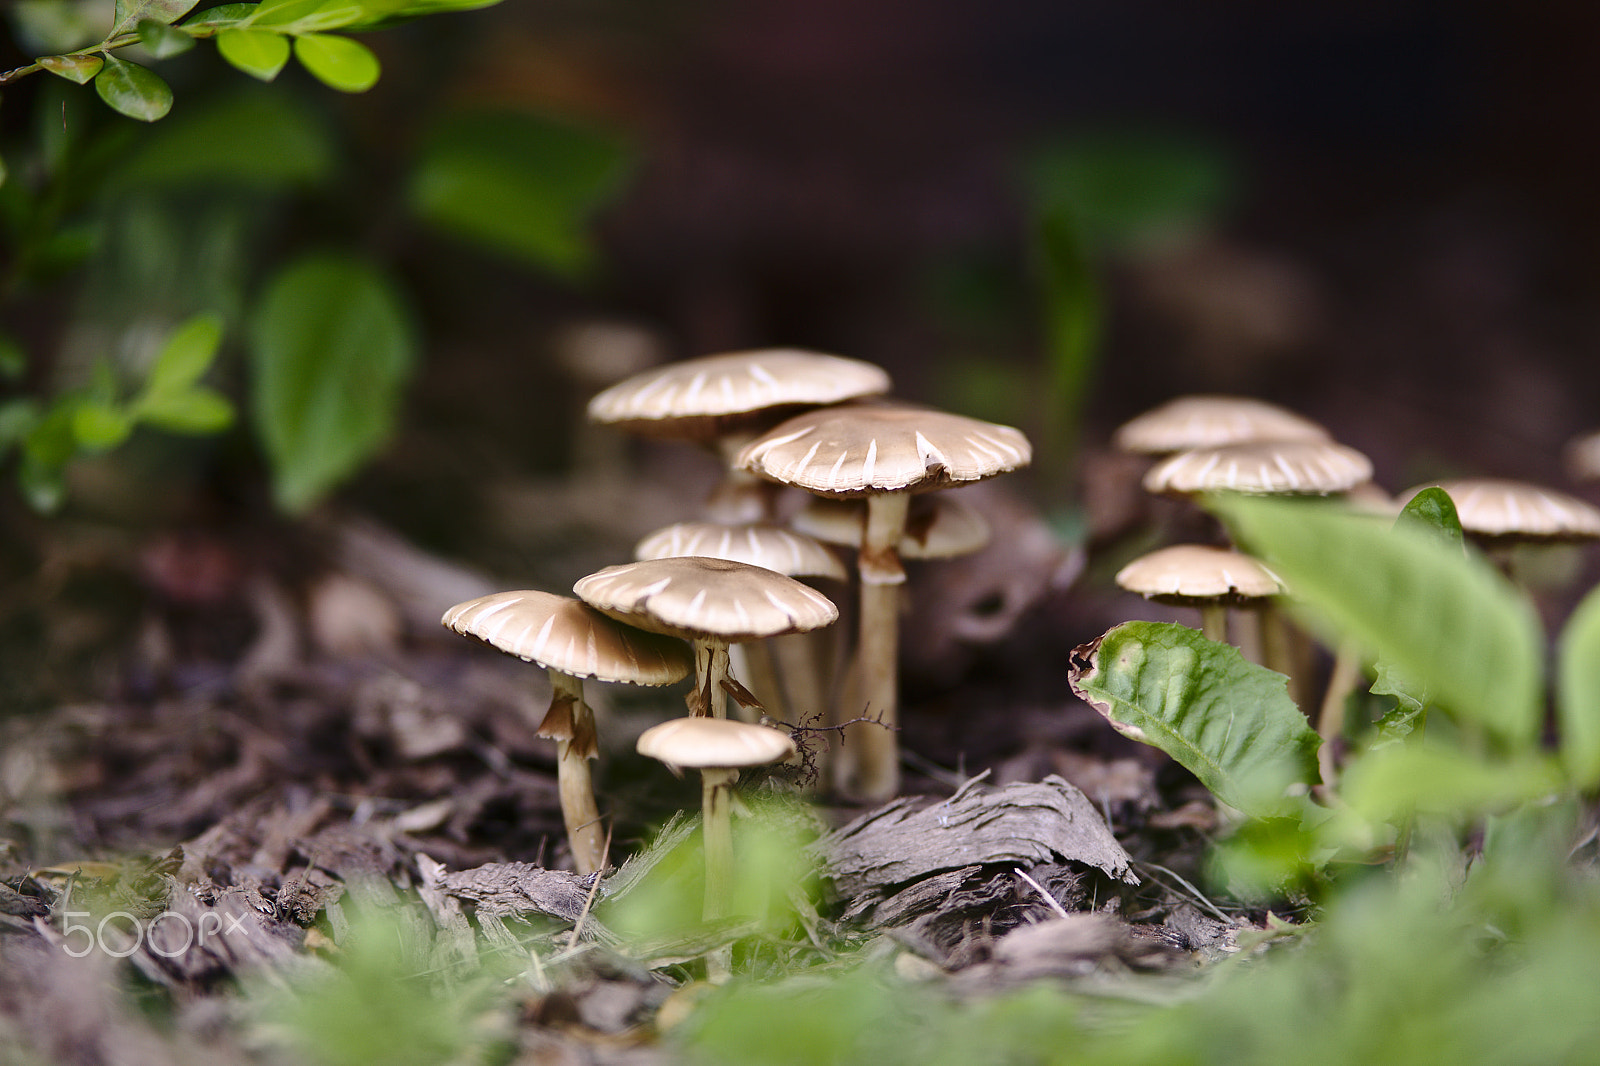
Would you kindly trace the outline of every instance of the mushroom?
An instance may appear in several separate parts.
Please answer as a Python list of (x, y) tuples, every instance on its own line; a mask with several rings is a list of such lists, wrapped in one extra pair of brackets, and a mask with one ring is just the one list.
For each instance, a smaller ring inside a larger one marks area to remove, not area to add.
[[(679, 522), (644, 537), (635, 548), (636, 560), (693, 556), (725, 559), (762, 567), (793, 578), (815, 577), (844, 582), (848, 574), (836, 554), (816, 538), (766, 523), (719, 524), (706, 522)], [(750, 642), (742, 667), (737, 661), (744, 644), (730, 647), (730, 669), (747, 676), (748, 686), (762, 704), (782, 719), (793, 712), (792, 721), (803, 722), (825, 714), (826, 702), (818, 667), (806, 633), (776, 635), (768, 641)]]
[(1148, 492), (1185, 495), (1227, 491), (1254, 494), (1328, 495), (1344, 493), (1372, 479), (1372, 464), (1367, 457), (1355, 449), (1331, 441), (1291, 440), (1287, 441), (1259, 441), (1183, 451), (1160, 462), (1149, 470), (1142, 483)]
[[(904, 533), (895, 547), (901, 559), (929, 559), (957, 557), (981, 550), (990, 540), (990, 524), (980, 511), (959, 499), (956, 493), (943, 492), (913, 496), (908, 511)], [(796, 530), (826, 542), (860, 549), (866, 524), (866, 505), (858, 500), (815, 497), (793, 516), (791, 523)]]
[(740, 770), (784, 761), (796, 755), (796, 745), (789, 735), (772, 728), (738, 721), (701, 717), (674, 719), (643, 731), (636, 744), (639, 753), (663, 762), (676, 775), (684, 768), (700, 769), (702, 777), (703, 834), (706, 873), (703, 917), (706, 922), (725, 918), (729, 911), (732, 867), (732, 848), (730, 803), (732, 786), (737, 782)]
[(678, 557), (647, 560), (609, 567), (579, 580), (573, 589), (581, 599), (617, 620), (649, 631), (691, 639), (695, 651), (696, 689), (689, 702), (693, 714), (725, 718), (729, 644), (787, 633), (806, 632), (833, 623), (839, 614), (831, 600), (795, 579), (750, 564), (703, 557)]
[(479, 597), (454, 606), (444, 613), (441, 624), (454, 631), (546, 668), (552, 687), (552, 700), (537, 735), (557, 741), (560, 802), (576, 869), (585, 876), (604, 867), (605, 845), (588, 762), (599, 754), (594, 714), (583, 698), (583, 678), (656, 686), (674, 683), (688, 674), (692, 660), (688, 649), (680, 640), (622, 625), (573, 598), (537, 591), (510, 591)]
[[(1445, 490), (1455, 505), (1464, 534), (1476, 542), (1507, 575), (1511, 575), (1513, 550), (1519, 544), (1546, 544), (1579, 542), (1600, 538), (1600, 510), (1574, 496), (1529, 483), (1499, 478), (1465, 478), (1428, 483)], [(1427, 485), (1420, 485), (1403, 496), (1408, 499)]]
[(1130, 420), (1113, 433), (1112, 443), (1120, 450), (1140, 454), (1157, 455), (1257, 441), (1327, 441), (1331, 437), (1323, 427), (1287, 409), (1257, 399), (1215, 395), (1192, 395), (1171, 400)]
[(1282, 592), (1281, 582), (1257, 560), (1230, 549), (1199, 545), (1177, 545), (1156, 550), (1127, 563), (1114, 577), (1119, 586), (1162, 604), (1197, 607), (1202, 614), (1202, 631), (1207, 638), (1219, 642), (1227, 639), (1226, 613), (1229, 607), (1253, 605)]
[(722, 458), (723, 480), (707, 507), (714, 519), (732, 521), (771, 519), (771, 494), (750, 492), (759, 483), (734, 467), (732, 459), (747, 441), (796, 410), (887, 393), (891, 380), (880, 367), (858, 360), (804, 350), (777, 348), (713, 355), (674, 363), (637, 374), (593, 396), (587, 407), (588, 419), (645, 435), (712, 446)]
[(858, 730), (853, 755), (841, 760), (842, 787), (870, 799), (886, 799), (898, 790), (897, 681), (899, 586), (906, 580), (897, 549), (904, 532), (911, 494), (977, 481), (1024, 466), (1031, 460), (1031, 445), (1017, 429), (944, 412), (907, 406), (857, 404), (810, 412), (791, 418), (745, 447), (736, 464), (765, 478), (832, 498), (866, 497), (867, 515), (857, 564), (861, 580), (858, 651), (865, 707), (889, 728)]

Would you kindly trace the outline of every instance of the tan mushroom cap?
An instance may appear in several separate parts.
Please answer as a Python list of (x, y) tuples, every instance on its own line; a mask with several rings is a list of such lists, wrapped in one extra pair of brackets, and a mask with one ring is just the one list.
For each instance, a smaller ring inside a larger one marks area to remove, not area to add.
[[(949, 558), (979, 551), (989, 542), (991, 531), (988, 521), (981, 512), (952, 493), (916, 495), (910, 503), (905, 532), (897, 544), (896, 551), (902, 558), (913, 559)], [(825, 542), (860, 548), (863, 539), (866, 517), (865, 506), (858, 500), (815, 497), (791, 519), (796, 529)]]
[(577, 581), (574, 590), (585, 602), (623, 622), (658, 633), (732, 643), (819, 628), (837, 620), (838, 608), (826, 597), (798, 581), (765, 568), (738, 562), (704, 557), (683, 557), (647, 560), (609, 567)]
[[(1464, 531), (1477, 537), (1529, 540), (1584, 540), (1600, 538), (1600, 510), (1580, 499), (1548, 488), (1512, 480), (1491, 478), (1451, 479), (1430, 483), (1444, 489), (1454, 502)], [(1404, 498), (1411, 498), (1424, 484), (1405, 494)]]
[(781, 762), (796, 755), (797, 747), (789, 735), (776, 729), (729, 719), (690, 717), (670, 720), (647, 729), (639, 736), (636, 747), (638, 752), (673, 767), (700, 769), (741, 769)]
[(1372, 464), (1366, 456), (1351, 447), (1327, 441), (1262, 441), (1182, 452), (1159, 462), (1144, 476), (1143, 487), (1153, 493), (1190, 494), (1217, 491), (1263, 494), (1327, 495), (1346, 492), (1372, 479)]
[(1277, 595), (1283, 590), (1277, 577), (1255, 559), (1229, 549), (1199, 545), (1177, 545), (1153, 551), (1130, 562), (1116, 574), (1115, 579), (1120, 587), (1158, 601), (1194, 605), (1202, 601), (1230, 604)]
[(634, 556), (638, 560), (696, 556), (738, 561), (765, 568), (792, 577), (822, 577), (843, 581), (847, 575), (843, 564), (834, 552), (816, 538), (765, 523), (748, 523), (729, 525), (706, 522), (680, 522), (647, 535), (636, 546)]
[(595, 395), (586, 408), (591, 421), (620, 425), (639, 432), (692, 439), (710, 439), (752, 413), (787, 407), (833, 404), (887, 392), (892, 384), (885, 370), (873, 364), (830, 354), (782, 348), (720, 354), (678, 362), (637, 374)]
[(1564, 462), (1568, 475), (1578, 481), (1589, 481), (1600, 480), (1600, 431), (1592, 431), (1573, 438), (1566, 446), (1563, 454)]
[(1195, 395), (1173, 399), (1125, 423), (1113, 434), (1113, 445), (1122, 451), (1145, 454), (1161, 454), (1256, 441), (1275, 440), (1327, 441), (1331, 437), (1323, 427), (1287, 409), (1258, 399), (1217, 395)]
[(540, 591), (524, 590), (492, 594), (461, 603), (446, 611), (441, 621), (444, 626), (507, 653), (578, 678), (656, 686), (670, 684), (686, 677), (694, 664), (689, 647), (680, 640), (620, 624), (578, 600)]
[(1031, 461), (1031, 446), (1020, 430), (956, 414), (902, 405), (861, 405), (820, 409), (790, 418), (748, 445), (739, 454), (735, 465), (777, 482), (794, 485), (823, 496), (846, 498), (898, 491), (924, 491), (980, 480), (1025, 466)]

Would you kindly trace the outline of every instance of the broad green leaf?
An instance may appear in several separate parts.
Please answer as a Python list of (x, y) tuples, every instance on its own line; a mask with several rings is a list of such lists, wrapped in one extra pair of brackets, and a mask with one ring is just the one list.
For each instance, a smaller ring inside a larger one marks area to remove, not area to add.
[(362, 5), (356, 0), (262, 0), (250, 22), (253, 27), (276, 29), (281, 32), (298, 34), (346, 27), (364, 16)]
[(361, 21), (352, 24), (352, 28), (370, 29), (402, 22), (429, 15), (482, 9), (499, 4), (502, 0), (360, 0), (364, 12)]
[(290, 58), (290, 45), (287, 38), (275, 31), (240, 28), (221, 29), (216, 38), (218, 50), (225, 60), (238, 69), (262, 81), (272, 81)]
[(1448, 545), (1459, 547), (1463, 545), (1464, 535), (1458, 514), (1453, 500), (1445, 490), (1437, 486), (1430, 486), (1419, 491), (1407, 502), (1397, 519), (1397, 525), (1418, 530), (1438, 536)]
[(174, 22), (192, 10), (199, 0), (117, 0), (115, 7), (114, 26), (110, 35), (114, 37), (130, 32), (144, 20), (163, 25)]
[(473, 113), (456, 115), (434, 130), (425, 145), (409, 190), (412, 208), (424, 219), (446, 231), (520, 258), (534, 266), (568, 276), (579, 275), (591, 266), (594, 254), (587, 228), (590, 215), (618, 185), (626, 167), (626, 154), (619, 143), (599, 134), (516, 113)]
[(1414, 529), (1394, 528), (1331, 504), (1241, 497), (1215, 497), (1209, 503), (1230, 524), (1238, 540), (1282, 577), (1294, 600), (1316, 622), (1372, 650), (1404, 672), (1407, 684), (1423, 687), (1432, 702), (1463, 719), (1478, 722), (1495, 737), (1520, 749), (1536, 744), (1542, 717), (1542, 634), (1530, 604), (1479, 556), (1469, 557)]
[(380, 73), (379, 61), (372, 51), (362, 44), (347, 37), (325, 34), (307, 34), (296, 37), (293, 52), (304, 67), (324, 84), (343, 92), (365, 92), (377, 83)]
[[(189, 186), (213, 188), (219, 185), (273, 188), (325, 181), (335, 170), (335, 149), (326, 127), (315, 112), (292, 96), (244, 83), (243, 91), (220, 94), (174, 116), (140, 141), (137, 150), (111, 178), (112, 187), (120, 190), (129, 186)], [(251, 131), (248, 137), (237, 136), (242, 128)]]
[(108, 55), (105, 59), (105, 66), (95, 78), (95, 88), (102, 100), (116, 111), (128, 117), (147, 122), (158, 120), (170, 111), (173, 100), (172, 92), (165, 81), (148, 68)]
[(1562, 761), (1575, 784), (1584, 789), (1591, 789), (1600, 784), (1600, 586), (1589, 592), (1574, 610), (1559, 640), (1556, 704), (1560, 729), (1560, 753)]
[(191, 29), (235, 27), (245, 22), (255, 13), (257, 5), (253, 3), (231, 3), (207, 9), (188, 21), (185, 25)]
[(155, 59), (166, 59), (186, 52), (194, 48), (195, 38), (175, 27), (146, 18), (138, 23), (137, 32), (142, 45)]
[(1530, 753), (1507, 760), (1491, 760), (1454, 747), (1425, 743), (1414, 743), (1373, 750), (1351, 764), (1341, 780), (1341, 796), (1354, 810), (1371, 820), (1398, 822), (1414, 814), (1464, 818), (1506, 809), (1550, 795), (1564, 787), (1564, 776), (1554, 759)]
[(415, 340), (399, 294), (373, 265), (360, 259), (324, 254), (300, 258), (272, 280), (257, 308), (250, 327), (253, 417), (273, 468), (276, 500), (289, 512), (303, 511), (371, 456), (387, 440), (414, 357)]
[(40, 66), (47, 71), (78, 84), (86, 84), (103, 70), (104, 60), (101, 55), (60, 55), (42, 57), (37, 60)]
[(219, 392), (202, 385), (179, 390), (153, 394), (140, 399), (136, 404), (133, 412), (141, 422), (172, 433), (202, 435), (217, 433), (229, 427), (233, 422), (235, 413), (232, 403)]
[(86, 450), (93, 451), (107, 450), (123, 443), (132, 432), (133, 421), (127, 412), (116, 406), (94, 402), (85, 402), (74, 408), (72, 420), (73, 433), (78, 443)]
[(1208, 640), (1197, 631), (1171, 623), (1129, 622), (1118, 626), (1072, 654), (1071, 688), (1127, 736), (1161, 749), (1193, 773), (1221, 801), (1256, 817), (1282, 811), (1286, 789), (1293, 784), (1317, 781), (1316, 749), (1320, 740), (1288, 696), (1285, 676), (1246, 661), (1234, 647)]
[(200, 379), (212, 364), (222, 339), (222, 322), (220, 316), (212, 313), (202, 313), (187, 319), (175, 329), (155, 359), (144, 387), (146, 395), (183, 391)]
[(143, 21), (164, 25), (171, 24), (196, 7), (197, 0), (117, 0), (115, 6), (114, 25), (110, 36), (115, 37), (132, 31)]

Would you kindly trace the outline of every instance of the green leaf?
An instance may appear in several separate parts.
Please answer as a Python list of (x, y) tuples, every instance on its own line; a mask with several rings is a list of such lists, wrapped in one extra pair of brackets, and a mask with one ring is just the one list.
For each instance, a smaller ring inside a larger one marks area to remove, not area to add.
[(299, 34), (339, 28), (349, 25), (365, 16), (362, 5), (354, 0), (262, 0), (250, 22), (253, 27), (270, 28), (287, 33)]
[(519, 258), (532, 265), (566, 276), (579, 276), (591, 266), (595, 255), (586, 227), (592, 211), (619, 186), (628, 159), (620, 143), (605, 136), (515, 113), (473, 113), (454, 116), (433, 131), (425, 144), (409, 190), (412, 208), (425, 220), (446, 231)]
[(1589, 592), (1573, 611), (1559, 641), (1558, 654), (1558, 683), (1556, 704), (1560, 731), (1560, 753), (1562, 761), (1575, 784), (1586, 790), (1600, 784), (1600, 586)]
[(1282, 811), (1289, 785), (1317, 781), (1316, 749), (1320, 740), (1287, 694), (1285, 676), (1246, 661), (1234, 647), (1208, 640), (1194, 629), (1168, 623), (1130, 622), (1118, 626), (1073, 653), (1070, 681), (1073, 690), (1127, 736), (1159, 748), (1194, 773), (1219, 800), (1258, 818)]
[(1282, 577), (1296, 604), (1320, 624), (1374, 652), (1404, 672), (1407, 685), (1421, 686), (1435, 703), (1460, 718), (1482, 724), (1494, 737), (1522, 749), (1536, 744), (1542, 717), (1542, 634), (1530, 604), (1479, 556), (1467, 557), (1431, 536), (1406, 527), (1386, 529), (1383, 523), (1327, 503), (1218, 496), (1209, 503), (1229, 524), (1238, 540)]
[(180, 29), (146, 18), (138, 23), (137, 31), (141, 44), (155, 59), (165, 59), (187, 52), (194, 47), (194, 38)]
[(255, 12), (257, 5), (253, 3), (230, 3), (205, 10), (185, 24), (190, 29), (235, 27), (247, 21)]
[(1503, 810), (1551, 795), (1564, 787), (1564, 778), (1555, 760), (1529, 753), (1509, 760), (1492, 760), (1451, 747), (1435, 744), (1394, 745), (1369, 753), (1352, 763), (1341, 780), (1341, 797), (1357, 812), (1369, 819), (1396, 822), (1416, 814), (1463, 818)]
[(170, 111), (174, 97), (166, 82), (148, 68), (107, 55), (104, 67), (95, 79), (95, 88), (102, 100), (116, 111), (128, 117), (147, 122), (158, 120)]
[(271, 81), (277, 76), (289, 59), (290, 47), (288, 39), (275, 31), (238, 28), (221, 29), (216, 38), (218, 50), (225, 60), (238, 69), (264, 82)]
[(99, 55), (61, 55), (41, 57), (37, 61), (40, 66), (47, 71), (77, 84), (86, 84), (100, 72), (104, 64), (104, 59)]
[(427, 15), (483, 9), (498, 4), (502, 0), (360, 0), (365, 13), (359, 21), (351, 24), (351, 28), (374, 29), (404, 22)]
[[(317, 113), (293, 96), (245, 83), (244, 89), (202, 101), (154, 129), (111, 178), (111, 187), (120, 191), (132, 186), (190, 187), (212, 189), (218, 186), (275, 189), (291, 185), (305, 185), (327, 180), (336, 168), (334, 145)], [(237, 136), (242, 128), (251, 131), (248, 137)]]
[(197, 382), (210, 367), (219, 348), (222, 336), (222, 322), (220, 316), (212, 313), (202, 313), (187, 319), (174, 330), (154, 361), (144, 387), (146, 394), (183, 391)]
[(271, 281), (251, 323), (252, 414), (273, 468), (276, 500), (289, 512), (303, 511), (371, 456), (387, 440), (414, 357), (415, 340), (399, 294), (375, 266), (364, 260), (325, 254), (300, 258)]
[(1417, 492), (1402, 510), (1397, 519), (1397, 525), (1418, 530), (1438, 536), (1448, 545), (1460, 548), (1464, 542), (1464, 535), (1454, 501), (1445, 490), (1437, 486), (1429, 486)]
[(233, 404), (219, 392), (203, 386), (196, 386), (185, 389), (155, 394), (142, 398), (134, 407), (133, 414), (142, 422), (168, 432), (192, 435), (207, 435), (217, 433), (229, 427), (235, 418)]
[(170, 24), (185, 15), (195, 7), (199, 0), (117, 0), (115, 7), (114, 24), (110, 37), (119, 36), (133, 30), (140, 22), (148, 21), (162, 25)]
[(323, 83), (339, 91), (352, 93), (368, 91), (377, 81), (380, 74), (379, 61), (372, 51), (362, 44), (347, 37), (324, 34), (306, 34), (297, 37), (294, 43), (294, 53), (303, 66)]
[(134, 423), (129, 414), (120, 408), (112, 405), (93, 402), (83, 402), (73, 410), (72, 425), (73, 433), (80, 446), (89, 451), (103, 451), (116, 447), (125, 441), (132, 431)]

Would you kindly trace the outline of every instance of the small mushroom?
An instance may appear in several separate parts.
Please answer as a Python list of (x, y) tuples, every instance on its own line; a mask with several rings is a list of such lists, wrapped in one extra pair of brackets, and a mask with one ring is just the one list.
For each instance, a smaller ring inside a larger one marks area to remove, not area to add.
[(588, 419), (643, 435), (702, 444), (715, 449), (723, 461), (724, 478), (707, 508), (717, 520), (750, 521), (771, 519), (770, 493), (752, 493), (753, 487), (768, 488), (735, 467), (732, 460), (746, 442), (797, 410), (883, 394), (891, 387), (887, 373), (871, 363), (839, 356), (796, 349), (779, 348), (720, 354), (682, 361), (637, 374), (593, 396), (587, 407)]
[(1150, 455), (1158, 455), (1258, 441), (1327, 441), (1331, 437), (1323, 427), (1285, 408), (1252, 398), (1214, 395), (1192, 395), (1171, 400), (1132, 419), (1113, 433), (1112, 444), (1121, 451)]
[(699, 556), (647, 560), (609, 567), (579, 580), (573, 589), (581, 599), (613, 618), (639, 628), (691, 640), (695, 648), (696, 689), (689, 702), (694, 714), (725, 718), (729, 644), (788, 633), (805, 632), (836, 622), (838, 609), (828, 598), (798, 581), (762, 567)]
[(1158, 603), (1199, 608), (1202, 616), (1202, 632), (1213, 641), (1227, 640), (1226, 612), (1230, 606), (1252, 606), (1283, 591), (1281, 583), (1267, 568), (1251, 557), (1229, 549), (1200, 545), (1176, 545), (1154, 551), (1131, 561), (1115, 575), (1116, 584)]
[(899, 761), (897, 740), (899, 588), (906, 578), (897, 549), (904, 532), (911, 494), (982, 480), (1029, 464), (1032, 446), (1019, 430), (946, 412), (893, 404), (855, 404), (809, 412), (790, 419), (748, 445), (740, 454), (736, 464), (772, 481), (797, 486), (822, 497), (867, 498), (867, 517), (857, 564), (861, 580), (858, 649), (865, 708), (890, 728), (859, 729), (840, 762), (841, 786), (867, 799), (886, 799), (898, 791)]
[(588, 762), (599, 754), (594, 714), (583, 698), (583, 678), (655, 686), (673, 683), (687, 675), (693, 659), (682, 641), (620, 624), (573, 598), (537, 591), (509, 591), (476, 598), (450, 608), (441, 619), (444, 627), (546, 668), (552, 687), (552, 700), (537, 735), (557, 741), (560, 802), (576, 868), (580, 874), (592, 874), (604, 866), (604, 840)]
[(1232, 492), (1255, 494), (1331, 495), (1345, 493), (1371, 480), (1373, 466), (1367, 457), (1353, 448), (1330, 441), (1294, 440), (1286, 441), (1259, 441), (1180, 452), (1156, 464), (1145, 476), (1144, 486), (1148, 492), (1190, 495), (1211, 492)]
[(692, 717), (671, 720), (643, 731), (637, 742), (638, 753), (661, 761), (676, 774), (685, 768), (699, 769), (702, 776), (703, 833), (706, 874), (703, 917), (707, 922), (727, 917), (729, 911), (732, 868), (732, 848), (730, 803), (732, 786), (737, 782), (740, 770), (784, 761), (796, 755), (796, 745), (789, 735), (769, 727), (724, 719)]

